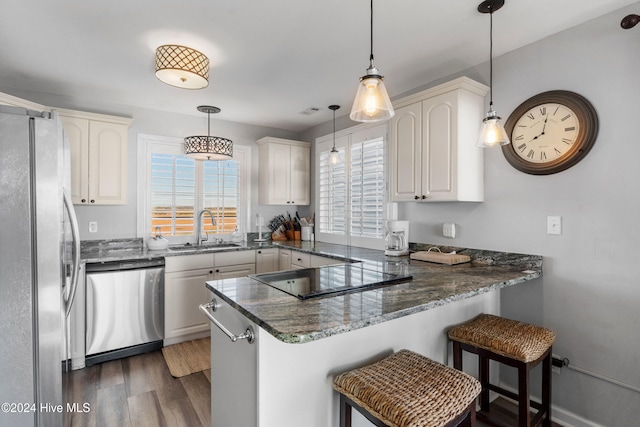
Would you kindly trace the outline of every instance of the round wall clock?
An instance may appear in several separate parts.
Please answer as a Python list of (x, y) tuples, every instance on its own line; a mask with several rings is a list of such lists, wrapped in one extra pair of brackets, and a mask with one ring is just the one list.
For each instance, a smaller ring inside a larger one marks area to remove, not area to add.
[(585, 157), (595, 142), (598, 131), (598, 118), (594, 107), (587, 99), (577, 93), (561, 90), (553, 90), (536, 95), (526, 100), (513, 111), (506, 122), (505, 129), (510, 137), (512, 143), (502, 147), (504, 156), (513, 167), (523, 172), (536, 175), (545, 175), (559, 172), (573, 166)]

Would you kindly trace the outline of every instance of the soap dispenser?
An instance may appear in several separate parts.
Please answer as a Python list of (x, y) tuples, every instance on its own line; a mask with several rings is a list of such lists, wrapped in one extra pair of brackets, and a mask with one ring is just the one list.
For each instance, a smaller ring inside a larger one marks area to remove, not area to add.
[(232, 232), (231, 236), (231, 240), (232, 242), (237, 243), (242, 242), (242, 235), (238, 230), (238, 229), (236, 225), (234, 232)]

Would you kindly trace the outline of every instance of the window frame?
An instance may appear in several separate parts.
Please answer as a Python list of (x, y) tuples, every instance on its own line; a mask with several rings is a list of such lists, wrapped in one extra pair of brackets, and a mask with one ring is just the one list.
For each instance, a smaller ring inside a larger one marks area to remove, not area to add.
[[(317, 213), (316, 226), (314, 231), (316, 240), (326, 242), (381, 250), (384, 249), (385, 241), (384, 231), (380, 238), (363, 237), (351, 235), (350, 223), (351, 209), (350, 202), (346, 207), (346, 217), (345, 221), (348, 232), (343, 234), (321, 232), (319, 227), (320, 221), (320, 167), (321, 153), (332, 148), (335, 134), (331, 134), (316, 138), (315, 149), (315, 181), (314, 185), (315, 195), (315, 204)], [(365, 123), (336, 132), (335, 136), (336, 148), (340, 151), (344, 150), (345, 158), (341, 158), (342, 162), (348, 161), (350, 166), (351, 144), (382, 137), (385, 151), (383, 158), (384, 171), (383, 198), (383, 221), (386, 220), (386, 207), (389, 201), (388, 182), (389, 173), (388, 162), (389, 155), (388, 128), (388, 123)], [(345, 172), (347, 189), (346, 200), (350, 200), (351, 172), (349, 167)]]
[[(145, 239), (153, 236), (148, 226), (151, 214), (149, 197), (151, 186), (151, 152), (173, 152), (177, 154), (182, 153), (184, 143), (182, 138), (145, 134), (138, 134), (137, 143), (137, 163), (138, 167), (137, 174), (137, 237)], [(239, 183), (240, 189), (237, 218), (240, 225), (239, 229), (241, 233), (250, 229), (251, 171), (252, 148), (234, 143), (234, 159), (240, 161)], [(171, 244), (182, 244), (195, 241), (195, 235), (184, 235), (180, 236), (165, 236)], [(210, 235), (227, 240), (230, 238), (230, 233)], [(196, 180), (196, 190), (202, 186), (202, 176)], [(156, 147), (165, 147), (162, 151), (154, 150)]]

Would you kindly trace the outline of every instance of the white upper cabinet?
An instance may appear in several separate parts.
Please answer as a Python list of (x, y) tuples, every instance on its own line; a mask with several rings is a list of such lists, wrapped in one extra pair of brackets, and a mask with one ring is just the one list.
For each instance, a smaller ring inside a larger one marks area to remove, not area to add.
[(270, 137), (266, 137), (257, 141), (259, 148), (259, 204), (266, 205), (310, 205), (310, 143)]
[(483, 201), (484, 195), (483, 174), (483, 149), (476, 147), (477, 136), (484, 113), (484, 97), (488, 91), (488, 87), (467, 78), (463, 77), (426, 90), (406, 98), (396, 103), (396, 113), (390, 123), (390, 176), (392, 201)]
[(71, 193), (73, 204), (102, 205), (113, 205), (126, 204), (127, 194), (128, 129), (131, 122), (130, 119), (64, 110), (59, 110), (60, 117), (70, 144)]

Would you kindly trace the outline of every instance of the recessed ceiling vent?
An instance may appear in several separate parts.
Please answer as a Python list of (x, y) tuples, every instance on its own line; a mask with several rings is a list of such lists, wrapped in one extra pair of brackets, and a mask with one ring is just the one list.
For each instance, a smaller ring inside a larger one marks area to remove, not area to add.
[(300, 114), (310, 116), (308, 115), (312, 115), (320, 111), (321, 109), (317, 107), (308, 107), (308, 108), (300, 112)]

